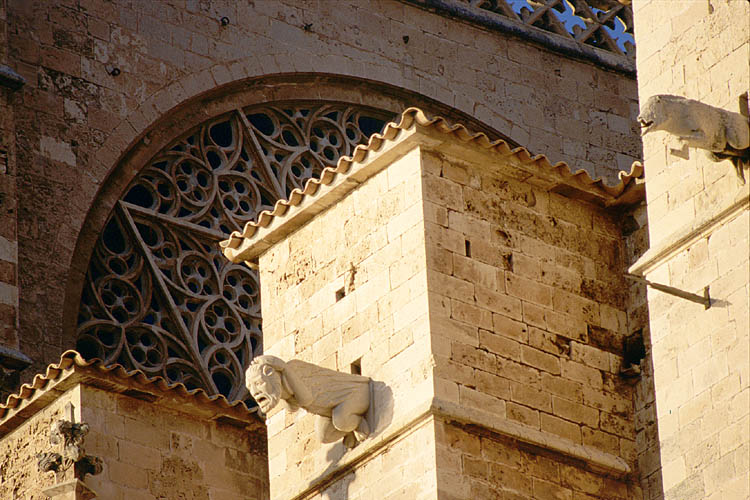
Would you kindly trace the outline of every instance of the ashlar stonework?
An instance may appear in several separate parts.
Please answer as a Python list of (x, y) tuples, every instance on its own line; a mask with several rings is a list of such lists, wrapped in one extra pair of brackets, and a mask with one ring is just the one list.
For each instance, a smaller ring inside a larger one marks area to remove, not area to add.
[[(237, 498), (263, 500), (267, 498), (267, 472), (264, 429), (257, 415), (240, 402), (229, 403), (223, 396), (208, 397), (203, 391), (187, 391), (184, 386), (169, 384), (163, 379), (96, 361), (87, 361), (74, 351), (68, 351), (53, 365), (0, 406), (0, 455), (2, 475), (0, 498), (83, 500), (95, 497), (104, 500), (175, 498), (198, 500)], [(51, 464), (59, 454), (61, 466), (55, 474), (38, 471), (39, 454), (45, 454), (43, 464)], [(101, 473), (83, 476), (93, 466)], [(63, 438), (54, 435), (55, 430), (63, 432)], [(85, 449), (81, 442), (85, 428)]]
[[(669, 500), (750, 499), (750, 298), (750, 186), (740, 184), (728, 162), (714, 163), (699, 150), (674, 148), (669, 134), (651, 132), (643, 137), (650, 248), (630, 269), (652, 281), (696, 294), (708, 288), (713, 302), (710, 308), (654, 290), (648, 290), (651, 361), (653, 365), (655, 412), (646, 418), (657, 423), (655, 443), (640, 465), (648, 497)], [(633, 2), (638, 48), (637, 57), (639, 96), (678, 95), (729, 112), (742, 112), (747, 121), (747, 95), (750, 85), (750, 3), (740, 0), (714, 1), (670, 0), (668, 10), (659, 0), (637, 0)]]
[[(227, 257), (259, 267), (262, 282), (265, 353), (284, 358), (294, 358), (342, 372), (358, 370), (373, 380), (374, 415), (370, 437), (351, 450), (340, 444), (325, 444), (315, 437), (313, 416), (276, 407), (267, 414), (271, 498), (470, 498), (496, 498), (508, 495), (537, 499), (587, 494), (592, 498), (632, 498), (641, 493), (632, 473), (636, 466), (632, 386), (619, 375), (627, 329), (621, 239), (617, 216), (608, 212), (640, 188), (633, 178), (625, 175), (619, 186), (611, 187), (527, 153), (410, 109), (400, 119), (321, 176), (221, 244)], [(611, 346), (602, 346), (595, 332), (605, 332)], [(524, 453), (509, 443), (523, 443)]]

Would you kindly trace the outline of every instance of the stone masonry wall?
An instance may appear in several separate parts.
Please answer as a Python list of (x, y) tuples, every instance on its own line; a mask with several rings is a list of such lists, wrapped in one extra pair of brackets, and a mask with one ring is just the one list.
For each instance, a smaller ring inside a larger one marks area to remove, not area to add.
[[(311, 2), (263, 0), (252, 2), (175, 0), (167, 2), (78, 0), (47, 2), (8, 0), (8, 63), (29, 82), (14, 103), (18, 157), (20, 260), (20, 312), (23, 350), (37, 361), (36, 370), (53, 361), (74, 339), (62, 338), (64, 310), (63, 305), (72, 256), (87, 211), (123, 154), (153, 124), (175, 136), (182, 132), (179, 124), (169, 123), (170, 110), (199, 95), (220, 98), (222, 85), (264, 75), (311, 73), (338, 74), (395, 85), (465, 112), (533, 150), (556, 159), (564, 158), (594, 174), (614, 178), (616, 169), (627, 169), (641, 150), (632, 125), (636, 110), (634, 80), (498, 33), (491, 32), (395, 1), (371, 2)], [(230, 19), (227, 27), (219, 25), (222, 15)], [(75, 310), (65, 317), (75, 322)], [(119, 77), (109, 74), (119, 68)]]
[(623, 245), (618, 218), (599, 208), (537, 188), (494, 169), (425, 154), (424, 179), (430, 312), (437, 369), (435, 384), (437, 396), (466, 407), (489, 410), (530, 427), (625, 458), (634, 469), (636, 452), (633, 419), (633, 389), (620, 375), (623, 340), (628, 331)]
[(153, 500), (158, 498), (211, 499), (266, 499), (268, 490), (264, 432), (259, 431), (254, 434), (245, 429), (228, 424), (201, 420), (199, 416), (175, 411), (149, 402), (83, 385), (78, 385), (35, 414), (0, 441), (3, 477), (0, 483), (0, 497), (39, 500), (48, 498), (40, 491), (56, 482), (54, 473), (38, 473), (36, 453), (52, 451), (49, 444), (49, 431), (51, 423), (66, 416), (63, 408), (70, 401), (76, 409), (76, 421), (88, 422), (90, 429), (84, 441), (85, 452), (103, 460), (103, 473), (86, 477), (84, 482), (98, 494), (97, 498), (112, 500)]
[(558, 500), (588, 499), (631, 499), (641, 498), (625, 482), (590, 472), (579, 463), (561, 461), (557, 458), (517, 444), (510, 440), (499, 439), (481, 432), (474, 428), (468, 428), (441, 421), (437, 426), (437, 459), (441, 474), (438, 480), (441, 500), (456, 500), (470, 498), (474, 500), (521, 499)]
[[(750, 493), (748, 482), (750, 454), (750, 365), (750, 316), (748, 279), (750, 268), (748, 229), (750, 225), (750, 212), (745, 210), (734, 220), (716, 229), (710, 236), (689, 245), (649, 275), (655, 282), (666, 282), (682, 290), (699, 291), (708, 284), (714, 303), (708, 311), (701, 305), (649, 290), (656, 405), (661, 455), (661, 474), (664, 499), (746, 499)], [(659, 490), (652, 493), (658, 498)]]
[[(16, 227), (17, 205), (15, 146), (14, 105), (12, 90), (0, 85), (0, 345), (16, 349), (20, 346), (17, 335), (18, 319), (18, 284), (17, 280), (18, 240)], [(5, 0), (0, 0), (0, 65), (8, 64), (7, 9)]]
[[(375, 435), (383, 436), (400, 427), (412, 425), (412, 409), (429, 402), (433, 392), (431, 351), (429, 336), (426, 269), (419, 149), (414, 149), (261, 256), (260, 263), (265, 352), (286, 360), (294, 358), (349, 373), (351, 364), (359, 361), (362, 374), (372, 378), (382, 390), (376, 398), (377, 421)], [(279, 407), (267, 418), (271, 483), (271, 498), (288, 498), (310, 486), (335, 467), (344, 454), (343, 444), (323, 445), (314, 434), (314, 418), (302, 411), (292, 413)], [(433, 461), (420, 476), (404, 476), (398, 484), (410, 491), (413, 485), (426, 494), (434, 489), (435, 470)], [(420, 449), (421, 430), (402, 438), (407, 449)], [(377, 464), (393, 460), (404, 465), (406, 452), (395, 458), (376, 458)], [(365, 482), (371, 489), (381, 483), (370, 478)], [(358, 447), (370, 448), (375, 441), (368, 440)], [(366, 489), (360, 493), (366, 499)]]
[[(748, 58), (750, 43), (750, 25), (735, 20), (748, 18), (748, 3), (741, 0), (726, 0), (715, 4), (707, 0), (675, 0), (667, 10), (659, 0), (635, 1), (636, 35), (643, 38), (645, 42), (637, 53), (639, 96), (642, 102), (654, 94), (672, 94), (686, 97), (736, 113), (740, 111), (740, 96), (750, 88), (750, 62)], [(650, 241), (652, 248), (688, 221), (702, 218), (735, 197), (740, 189), (730, 162), (711, 163), (700, 150), (684, 150), (665, 132), (654, 132), (643, 136), (646, 171)]]
[[(416, 148), (260, 256), (266, 352), (346, 371), (358, 359), (363, 373), (392, 390), (393, 423), (379, 435), (385, 435), (413, 416), (413, 409), (434, 396), (440, 405), (454, 405), (470, 413), (472, 409), (567, 443), (624, 458), (633, 471), (637, 465), (632, 385), (620, 376), (624, 338), (629, 332), (626, 298), (629, 292), (622, 276), (625, 257), (620, 215), (519, 181), (509, 165), (501, 172), (485, 156), (470, 161), (443, 156), (433, 151)], [(466, 439), (451, 417), (435, 417), (436, 473), (439, 498), (492, 497), (500, 491), (526, 498), (590, 494), (591, 498), (636, 498), (642, 493), (634, 476), (615, 479), (589, 472), (586, 463), (528, 446), (522, 464), (517, 444), (515, 453), (494, 432), (475, 425), (468, 432), (488, 437), (489, 452), (473, 445), (478, 436)], [(353, 475), (359, 485), (368, 484), (352, 454), (372, 456), (360, 448), (345, 454), (342, 446), (321, 446), (314, 437), (312, 417), (277, 409), (268, 418), (272, 498), (284, 498), (309, 488), (338, 468), (340, 462), (358, 467)], [(555, 465), (530, 475), (540, 453)], [(514, 464), (490, 465), (499, 455), (518, 454)], [(377, 437), (359, 445), (379, 456)], [(330, 490), (346, 489), (337, 470)], [(408, 475), (403, 479), (405, 489), (414, 484)], [(458, 158), (471, 158), (464, 149)]]
[(358, 465), (356, 469), (349, 472), (334, 483), (306, 498), (325, 500), (372, 499), (395, 500), (427, 500), (435, 499), (436, 481), (435, 467), (436, 463), (435, 448), (435, 422), (430, 420), (411, 429), (403, 438), (396, 441), (380, 453)]
[[(750, 471), (750, 381), (748, 360), (750, 356), (748, 237), (748, 184), (740, 185), (730, 162), (711, 163), (700, 150), (681, 148), (667, 133), (646, 134), (644, 144), (651, 256), (639, 266), (649, 280), (701, 295), (707, 285), (713, 302), (710, 309), (657, 291), (648, 290), (660, 461), (650, 460), (642, 472), (651, 476), (647, 498), (688, 499), (746, 499), (750, 495), (747, 478)], [(660, 1), (642, 0), (634, 2), (640, 99), (662, 93), (680, 95), (738, 113), (742, 94), (750, 91), (750, 3), (739, 0), (712, 1), (696, 0), (671, 2), (667, 10)]]
[(49, 443), (50, 427), (55, 421), (65, 418), (65, 406), (69, 403), (80, 409), (80, 387), (75, 387), (59, 397), (52, 403), (30, 417), (20, 426), (0, 440), (0, 478), (0, 498), (7, 499), (45, 500), (49, 498), (41, 491), (55, 484), (55, 475), (37, 472), (37, 454), (56, 450), (52, 450)]
[[(632, 387), (619, 377), (623, 339), (629, 332), (625, 309), (627, 292), (621, 274), (625, 263), (618, 217), (487, 169), (428, 155), (424, 156), (428, 254), (428, 281), (431, 292), (431, 322), (436, 326), (433, 347), (437, 356), (436, 395), (464, 406), (487, 409), (528, 426), (623, 457), (634, 467), (636, 454)], [(443, 485), (453, 498), (495, 498), (502, 483), (508, 492), (527, 498), (569, 497), (586, 493), (595, 498), (636, 498), (640, 489), (626, 481), (611, 481), (580, 470), (564, 460), (550, 460), (487, 440), (464, 436), (461, 430), (445, 430), (462, 436), (445, 438), (437, 456), (452, 463), (455, 475)], [(465, 453), (460, 463), (455, 455), (456, 446)], [(543, 463), (540, 469), (528, 463)]]
[(92, 426), (86, 440), (87, 453), (102, 458), (105, 470), (99, 475), (87, 478), (86, 483), (99, 494), (99, 498), (117, 500), (173, 498), (218, 500), (232, 498), (252, 500), (266, 500), (268, 493), (267, 463), (264, 432), (252, 433), (241, 427), (200, 418), (199, 414), (179, 412), (131, 397), (84, 386), (82, 391), (81, 418)]

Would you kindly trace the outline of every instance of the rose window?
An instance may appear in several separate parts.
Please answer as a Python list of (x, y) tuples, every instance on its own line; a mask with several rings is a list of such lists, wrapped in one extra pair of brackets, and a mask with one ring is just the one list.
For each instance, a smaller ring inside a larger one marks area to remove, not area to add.
[(255, 354), (261, 353), (262, 343), (258, 274), (245, 266), (232, 264), (220, 254), (217, 243), (281, 199), (345, 155), (382, 128), (395, 114), (360, 106), (314, 102), (295, 102), (255, 106), (213, 119), (192, 130), (156, 156), (126, 190), (124, 197), (117, 203), (95, 247), (86, 276), (78, 317), (77, 348), (86, 358), (98, 358), (193, 388), (201, 388), (210, 394), (222, 394), (231, 400), (248, 398), (243, 379), (245, 369)]

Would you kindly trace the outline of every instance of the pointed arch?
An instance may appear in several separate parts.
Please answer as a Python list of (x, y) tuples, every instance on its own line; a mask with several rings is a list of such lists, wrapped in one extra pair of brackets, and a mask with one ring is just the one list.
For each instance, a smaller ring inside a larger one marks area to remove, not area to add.
[(245, 366), (261, 348), (260, 315), (257, 277), (247, 269), (224, 262), (217, 254), (216, 242), (328, 165), (335, 163), (406, 106), (416, 104), (461, 121), (473, 123), (474, 128), (500, 138), (501, 134), (440, 102), (395, 87), (347, 77), (296, 74), (275, 76), (237, 82), (180, 104), (138, 134), (107, 173), (78, 239), (65, 300), (64, 335), (89, 357), (97, 357), (215, 393), (222, 393), (231, 399), (246, 397), (241, 379)]

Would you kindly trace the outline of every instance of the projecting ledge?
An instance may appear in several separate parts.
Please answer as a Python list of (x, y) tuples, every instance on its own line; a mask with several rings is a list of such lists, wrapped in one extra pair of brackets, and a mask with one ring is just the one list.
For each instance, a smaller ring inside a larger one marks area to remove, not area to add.
[(717, 207), (711, 212), (676, 230), (642, 255), (627, 271), (631, 274), (637, 276), (645, 276), (666, 260), (685, 249), (698, 240), (711, 234), (715, 228), (732, 220), (750, 207), (750, 197), (746, 186), (728, 207)]
[(447, 422), (480, 428), (487, 432), (576, 460), (582, 462), (589, 470), (617, 478), (629, 475), (633, 471), (623, 458), (588, 446), (575, 443), (562, 437), (501, 418), (491, 412), (462, 406), (434, 397), (431, 401), (416, 405), (398, 421), (394, 421), (383, 433), (365, 440), (361, 445), (349, 450), (337, 461), (335, 469), (330, 473), (309, 483), (305, 489), (294, 496), (294, 500), (306, 498), (314, 491), (320, 491), (348, 471), (352, 470), (359, 464), (380, 453), (404, 436), (434, 418)]
[(25, 79), (11, 68), (5, 65), (0, 64), (0, 87), (4, 87), (8, 88), (12, 90), (18, 90), (26, 83)]
[(565, 438), (501, 418), (494, 414), (483, 410), (469, 408), (436, 398), (432, 401), (431, 414), (444, 420), (453, 420), (462, 424), (478, 426), (508, 438), (585, 462), (590, 469), (594, 471), (620, 477), (627, 475), (631, 472), (631, 468), (623, 458), (588, 446), (575, 443)]
[(82, 481), (78, 479), (76, 479), (66, 482), (57, 484), (42, 491), (50, 500), (89, 500), (96, 497), (96, 493), (92, 490)]

